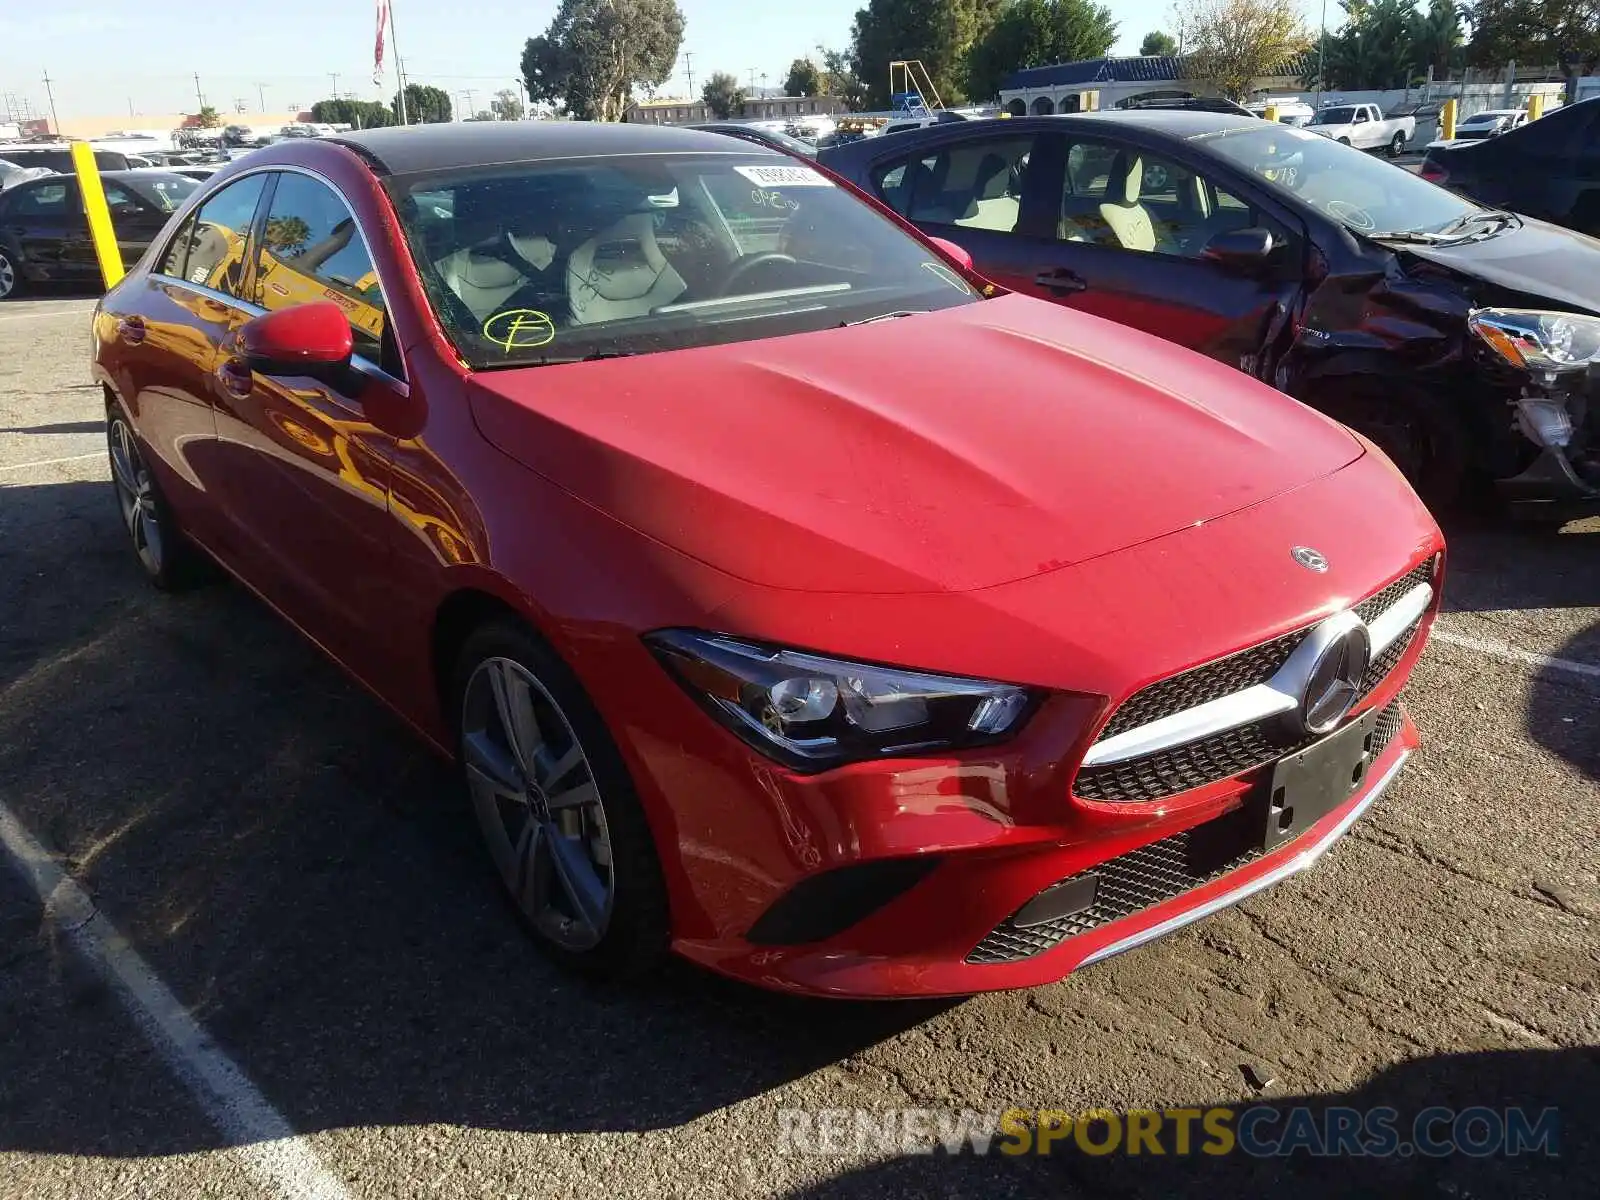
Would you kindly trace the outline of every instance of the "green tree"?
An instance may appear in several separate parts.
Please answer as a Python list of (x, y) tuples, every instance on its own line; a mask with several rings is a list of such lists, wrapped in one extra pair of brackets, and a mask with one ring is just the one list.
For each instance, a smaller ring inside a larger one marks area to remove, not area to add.
[(819, 94), (839, 98), (850, 111), (860, 111), (866, 105), (866, 88), (854, 70), (850, 53), (840, 50), (832, 50), (819, 46), (818, 53), (822, 61), (822, 68)]
[(1163, 31), (1153, 31), (1146, 34), (1141, 44), (1139, 54), (1145, 56), (1172, 56), (1178, 54), (1178, 45), (1175, 39)]
[(1097, 57), (1107, 54), (1116, 39), (1117, 27), (1109, 9), (1088, 0), (1009, 0), (986, 35), (974, 44), (970, 55), (967, 90), (971, 97), (985, 99), (996, 96), (1004, 76), (1025, 67)]
[(702, 91), (702, 98), (709, 112), (718, 119), (727, 119), (741, 112), (746, 97), (734, 76), (725, 72), (716, 72), (706, 82)]
[(791, 64), (784, 87), (785, 94), (793, 96), (813, 96), (821, 94), (822, 86), (821, 73), (815, 63), (809, 58), (797, 58)]
[(269, 248), (285, 256), (290, 256), (304, 248), (310, 237), (311, 231), (307, 222), (299, 216), (290, 215), (283, 217), (272, 217), (267, 221), (264, 231), (264, 238)]
[(498, 91), (490, 101), (490, 110), (495, 117), (501, 120), (521, 120), (525, 115), (525, 108), (517, 92), (509, 88)]
[(533, 100), (562, 105), (570, 115), (582, 119), (620, 121), (631, 99), (633, 88), (658, 86), (669, 77), (682, 41), (684, 17), (675, 0), (563, 0), (545, 33), (527, 40), (520, 63), (528, 93)]
[(1243, 100), (1258, 77), (1277, 74), (1311, 45), (1295, 0), (1180, 0), (1174, 11), (1187, 57), (1187, 73), (1193, 80), (1211, 83), (1223, 96)]
[(1339, 0), (1348, 18), (1337, 34), (1327, 38), (1324, 87), (1355, 90), (1403, 88), (1427, 68), (1418, 69), (1417, 29), (1422, 19), (1415, 6), (1415, 0)]
[(366, 129), (396, 125), (396, 118), (390, 108), (382, 103), (339, 98), (319, 101), (312, 105), (311, 114), (315, 122), (333, 124), (347, 124), (359, 129)]
[(1461, 20), (1462, 11), (1455, 0), (1431, 0), (1428, 9), (1417, 16), (1413, 28), (1414, 68), (1424, 76), (1431, 65), (1435, 78), (1441, 78), (1464, 65), (1464, 33)]
[(1001, 6), (1000, 0), (868, 0), (867, 6), (856, 12), (852, 29), (852, 70), (864, 86), (866, 103), (876, 109), (889, 107), (889, 64), (897, 60), (921, 60), (945, 105), (960, 102), (966, 96), (968, 61), (973, 45), (992, 28)]
[(198, 127), (207, 129), (218, 127), (221, 123), (221, 118), (215, 107), (208, 105), (202, 106), (194, 118)]
[[(405, 120), (410, 124), (443, 123), (451, 121), (453, 112), (449, 95), (443, 90), (434, 86), (408, 83), (405, 88)], [(399, 93), (397, 92), (392, 103), (395, 111), (399, 112)]]
[(1595, 72), (1600, 65), (1600, 0), (1478, 0), (1465, 6), (1464, 13), (1473, 30), (1467, 49), (1467, 59), (1476, 66), (1499, 67), (1511, 61), (1527, 65), (1557, 64), (1567, 79), (1567, 101), (1575, 100), (1578, 77)]

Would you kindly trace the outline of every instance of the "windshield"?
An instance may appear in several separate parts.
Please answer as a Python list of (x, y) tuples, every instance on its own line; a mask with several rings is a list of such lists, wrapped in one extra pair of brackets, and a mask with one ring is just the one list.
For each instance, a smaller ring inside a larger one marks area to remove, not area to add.
[(731, 153), (610, 156), (478, 168), (393, 179), (388, 183), (432, 307), (463, 359), (477, 369), (651, 352), (770, 337), (973, 302), (978, 294), (930, 249), (811, 167), (780, 155)]
[(1200, 137), (1214, 154), (1260, 177), (1269, 187), (1319, 209), (1356, 232), (1373, 236), (1396, 232), (1435, 233), (1486, 210), (1401, 168), (1319, 135), (1284, 126), (1261, 128), (1246, 127)]
[(1338, 107), (1336, 108), (1326, 109), (1316, 114), (1309, 123), (1314, 125), (1347, 124), (1353, 122), (1356, 110), (1352, 107)]

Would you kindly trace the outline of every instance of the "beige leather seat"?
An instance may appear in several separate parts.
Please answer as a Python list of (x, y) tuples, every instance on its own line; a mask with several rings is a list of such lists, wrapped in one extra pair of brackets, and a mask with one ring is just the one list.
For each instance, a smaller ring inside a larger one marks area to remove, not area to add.
[(651, 213), (638, 213), (627, 216), (576, 248), (568, 258), (567, 283), (571, 324), (579, 325), (647, 315), (656, 308), (674, 302), (685, 292), (687, 285), (657, 244)]
[(439, 276), (477, 320), (484, 321), (529, 281), (529, 275), (505, 258), (484, 252), (476, 247), (466, 247), (435, 262)]
[(1143, 173), (1142, 157), (1119, 152), (1114, 160), (1107, 183), (1106, 202), (1100, 205), (1100, 214), (1122, 248), (1152, 253), (1157, 247), (1157, 236), (1151, 216), (1140, 202)]

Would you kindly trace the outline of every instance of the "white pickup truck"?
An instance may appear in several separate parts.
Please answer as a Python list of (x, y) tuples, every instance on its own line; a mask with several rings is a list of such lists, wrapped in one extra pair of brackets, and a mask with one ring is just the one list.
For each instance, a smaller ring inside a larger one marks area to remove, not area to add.
[(1304, 127), (1332, 139), (1363, 150), (1386, 148), (1391, 156), (1397, 156), (1405, 150), (1407, 144), (1415, 135), (1415, 116), (1385, 118), (1378, 106), (1370, 103), (1332, 105), (1321, 109)]

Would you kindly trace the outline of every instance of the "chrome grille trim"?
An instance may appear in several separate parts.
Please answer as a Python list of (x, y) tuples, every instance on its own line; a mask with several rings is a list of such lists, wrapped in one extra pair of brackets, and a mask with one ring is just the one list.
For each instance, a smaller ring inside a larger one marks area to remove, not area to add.
[[(1373, 664), (1386, 662), (1391, 670), (1395, 662), (1384, 653), (1413, 630), (1427, 610), (1435, 592), (1426, 580), (1399, 591), (1407, 582), (1433, 572), (1430, 561), (1354, 608), (1289, 636), (1296, 639), (1292, 649), (1268, 680), (1128, 728), (1117, 721), (1125, 709), (1138, 704), (1147, 692), (1167, 686), (1171, 681), (1158, 681), (1125, 702), (1084, 757), (1083, 768), (1104, 767), (1152, 755), (1294, 711), (1299, 706), (1302, 678), (1325, 644), (1324, 632), (1333, 630), (1341, 617), (1367, 624)], [(1367, 691), (1380, 682), (1368, 675)], [(1194, 671), (1209, 671), (1215, 664), (1207, 664)], [(1277, 646), (1287, 639), (1281, 638), (1265, 645)], [(1224, 663), (1239, 658), (1239, 654), (1217, 662)], [(1183, 679), (1192, 672), (1171, 678)]]

